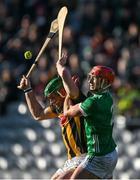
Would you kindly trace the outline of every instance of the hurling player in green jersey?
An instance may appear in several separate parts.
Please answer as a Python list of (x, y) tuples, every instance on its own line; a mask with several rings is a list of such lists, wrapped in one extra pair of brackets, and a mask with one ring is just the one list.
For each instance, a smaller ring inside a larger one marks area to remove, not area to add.
[(113, 82), (115, 76), (113, 71), (111, 68), (104, 66), (94, 66), (88, 75), (89, 95), (86, 100), (78, 104), (68, 106), (71, 100), (67, 97), (65, 101), (65, 106), (70, 107), (63, 113), (67, 117), (72, 117), (78, 115), (84, 116), (86, 133), (87, 139), (88, 154), (85, 160), (75, 171), (71, 177), (73, 179), (94, 179), (98, 178), (105, 179), (112, 178), (114, 169), (116, 165), (118, 157), (115, 149), (116, 145), (114, 141), (112, 136), (113, 126), (112, 113), (113, 115), (113, 100), (111, 95), (109, 92), (109, 88)]

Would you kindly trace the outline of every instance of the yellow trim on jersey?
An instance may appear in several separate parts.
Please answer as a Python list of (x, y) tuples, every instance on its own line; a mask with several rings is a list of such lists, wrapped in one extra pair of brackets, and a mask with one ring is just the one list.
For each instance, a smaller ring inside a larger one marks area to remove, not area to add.
[(70, 141), (69, 140), (70, 144), (70, 145), (73, 151), (77, 156), (81, 154), (81, 153), (77, 147), (77, 145), (73, 136), (73, 134), (70, 124), (67, 124), (67, 129), (66, 127), (67, 130), (66, 131), (68, 138)]
[[(67, 150), (68, 158), (69, 160), (71, 158), (70, 149), (70, 148), (66, 140), (64, 135), (63, 134), (64, 129), (67, 129), (65, 127), (61, 125), (61, 128), (63, 140)], [(58, 118), (59, 117), (60, 117), (64, 114), (61, 114), (63, 113), (59, 114)], [(67, 124), (68, 121), (68, 117), (66, 122)]]
[[(68, 159), (72, 158), (71, 157), (70, 151), (70, 147), (69, 147), (65, 138), (63, 134), (62, 132), (62, 134), (63, 140), (66, 147), (68, 154), (67, 152), (68, 156)], [(63, 128), (65, 127), (62, 127), (62, 131), (63, 133)]]

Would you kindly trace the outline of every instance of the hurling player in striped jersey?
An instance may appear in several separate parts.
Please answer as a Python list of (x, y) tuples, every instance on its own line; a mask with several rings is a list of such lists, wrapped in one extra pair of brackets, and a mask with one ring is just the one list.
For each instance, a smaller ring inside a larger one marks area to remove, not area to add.
[[(78, 78), (74, 76), (75, 77), (71, 77), (70, 72), (65, 69), (64, 74), (67, 79), (69, 83), (66, 88), (66, 92), (63, 86), (62, 80), (61, 78), (57, 76), (50, 80), (50, 81), (46, 86), (44, 90), (44, 95), (49, 105), (46, 107), (42, 107), (42, 106), (38, 101), (35, 95), (31, 86), (30, 80), (24, 76), (22, 78), (18, 87), (19, 88), (23, 90), (29, 110), (31, 113), (34, 119), (40, 121), (49, 119), (59, 118), (63, 141), (66, 148), (67, 152), (68, 159), (65, 161), (64, 165), (60, 168), (52, 175), (51, 179), (63, 179), (64, 176), (67, 180), (69, 178), (74, 171), (78, 166), (85, 158), (87, 151), (86, 139), (84, 121), (80, 119), (84, 117), (81, 117), (77, 116), (70, 118), (65, 118), (63, 115), (64, 102), (66, 95), (69, 95), (74, 104), (78, 103), (84, 100), (85, 96), (81, 94), (77, 85), (76, 86)], [(62, 56), (61, 60), (65, 61), (66, 57), (67, 56)], [(63, 69), (62, 72), (63, 74)], [(54, 161), (55, 163), (55, 158)]]

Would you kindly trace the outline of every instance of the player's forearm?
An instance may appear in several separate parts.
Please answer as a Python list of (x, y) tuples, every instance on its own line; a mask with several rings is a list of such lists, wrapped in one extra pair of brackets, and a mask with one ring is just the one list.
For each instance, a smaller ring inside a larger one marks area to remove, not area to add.
[(63, 112), (65, 112), (69, 109), (72, 104), (72, 102), (69, 96), (66, 96), (65, 101), (64, 99)]
[(64, 87), (68, 95), (73, 99), (77, 98), (79, 95), (79, 89), (76, 85), (72, 79), (71, 75), (69, 71), (66, 67), (66, 65), (65, 67), (67, 57), (64, 53), (62, 57), (62, 58), (57, 61), (56, 65), (57, 71), (60, 77), (62, 78)]
[(79, 88), (77, 87), (72, 79), (71, 75), (67, 68), (64, 68), (62, 72), (61, 79), (62, 77), (63, 84), (66, 91), (69, 96), (74, 99), (78, 97), (79, 95)]
[(41, 112), (43, 112), (43, 108), (42, 107), (38, 102), (35, 97), (32, 91), (31, 92), (25, 93), (25, 96), (28, 107), (30, 112), (35, 120), (41, 120)]
[(79, 104), (77, 104), (73, 106), (71, 105), (67, 111), (65, 108), (64, 112), (64, 116), (69, 117), (71, 117), (80, 116), (81, 114), (79, 106)]

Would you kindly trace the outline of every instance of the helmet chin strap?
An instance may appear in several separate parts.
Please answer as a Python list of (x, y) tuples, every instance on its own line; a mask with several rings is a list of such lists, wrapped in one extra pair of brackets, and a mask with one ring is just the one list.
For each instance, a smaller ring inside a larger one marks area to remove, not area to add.
[(101, 86), (100, 85), (101, 89), (102, 89), (105, 83), (105, 81), (106, 80), (102, 79)]
[(105, 90), (111, 86), (111, 84), (107, 84), (104, 88), (105, 82), (106, 84), (105, 79), (102, 79), (101, 85), (101, 89), (104, 90)]
[(65, 98), (65, 96), (61, 93), (58, 91), (56, 92), (63, 98)]
[(111, 85), (112, 84), (110, 84), (106, 86), (101, 90), (105, 90), (108, 89)]

